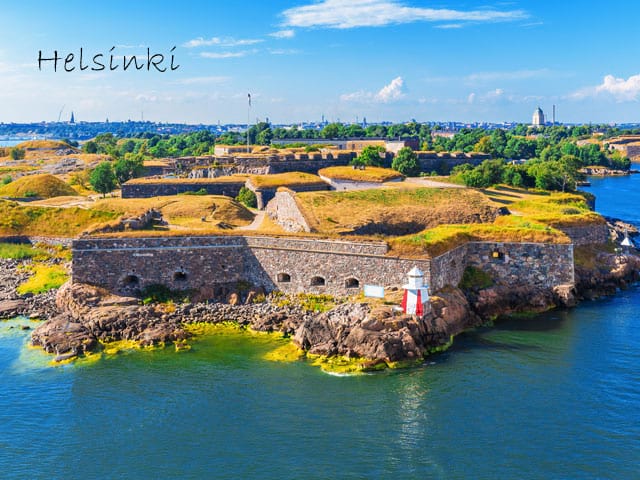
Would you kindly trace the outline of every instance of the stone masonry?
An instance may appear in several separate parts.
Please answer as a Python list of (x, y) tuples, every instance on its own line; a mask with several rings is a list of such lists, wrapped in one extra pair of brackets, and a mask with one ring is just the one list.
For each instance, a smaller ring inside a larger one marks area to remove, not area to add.
[(72, 281), (100, 286), (117, 293), (130, 293), (154, 284), (162, 284), (174, 290), (213, 288), (236, 282), (244, 282), (263, 287), (268, 291), (279, 290), (289, 293), (307, 292), (346, 295), (358, 293), (365, 284), (399, 287), (405, 282), (407, 273), (414, 265), (425, 272), (425, 280), (434, 293), (447, 285), (457, 286), (466, 267), (471, 265), (489, 272), (495, 279), (504, 283), (533, 285), (548, 288), (574, 282), (573, 245), (517, 243), (472, 242), (434, 258), (412, 259), (389, 256), (387, 244), (380, 242), (352, 242), (314, 239), (259, 236), (218, 236), (193, 237), (103, 238), (78, 239), (73, 242)]

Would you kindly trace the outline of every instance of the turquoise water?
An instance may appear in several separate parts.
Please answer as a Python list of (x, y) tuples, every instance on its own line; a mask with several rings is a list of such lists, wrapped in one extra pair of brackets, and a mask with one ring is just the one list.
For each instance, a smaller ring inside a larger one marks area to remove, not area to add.
[[(450, 351), (431, 358), (422, 368), (354, 377), (332, 377), (305, 363), (273, 363), (261, 357), (276, 345), (262, 337), (218, 337), (196, 344), (191, 351), (177, 354), (170, 351), (130, 352), (89, 364), (50, 368), (41, 353), (25, 348), (29, 333), (9, 326), (27, 324), (26, 320), (0, 323), (0, 479), (98, 478), (351, 479), (388, 478), (419, 479), (548, 479), (639, 478), (640, 438), (640, 288), (634, 287), (610, 299), (584, 303), (577, 308), (507, 322), (459, 336)], [(640, 194), (640, 176), (631, 180), (607, 179), (593, 186), (599, 209), (616, 216), (621, 194), (631, 202)]]

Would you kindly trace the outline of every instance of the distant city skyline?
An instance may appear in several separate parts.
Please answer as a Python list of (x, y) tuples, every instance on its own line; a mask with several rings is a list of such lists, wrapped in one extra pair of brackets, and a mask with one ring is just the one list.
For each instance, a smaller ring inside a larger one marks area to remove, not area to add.
[[(385, 121), (531, 122), (532, 111), (539, 105), (549, 118), (555, 104), (557, 123), (639, 123), (640, 67), (633, 59), (639, 3), (613, 0), (605, 8), (600, 2), (514, 1), (507, 2), (399, 0), (321, 0), (224, 2), (220, 1), (154, 2), (106, 2), (87, 8), (84, 2), (72, 0), (54, 6), (44, 1), (16, 2), (3, 6), (3, 28), (0, 35), (0, 122), (27, 122), (68, 120), (73, 110), (76, 121), (133, 120), (192, 124), (243, 123), (268, 118), (276, 124), (321, 121)], [(165, 67), (172, 53), (179, 68), (162, 72), (147, 68), (122, 70), (123, 57), (148, 58), (156, 53), (165, 56)], [(65, 73), (63, 59), (55, 73), (50, 63), (38, 69), (38, 52), (45, 57), (75, 55)], [(108, 61), (111, 54), (119, 70), (91, 71), (94, 54)], [(80, 47), (89, 68), (81, 70)]]

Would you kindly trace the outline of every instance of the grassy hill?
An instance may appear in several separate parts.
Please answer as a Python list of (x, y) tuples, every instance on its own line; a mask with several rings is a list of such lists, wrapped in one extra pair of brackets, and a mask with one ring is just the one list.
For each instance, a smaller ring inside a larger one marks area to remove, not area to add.
[(73, 188), (55, 176), (48, 174), (37, 174), (33, 175), (24, 176), (0, 188), (0, 196), (15, 198), (33, 197), (46, 198), (65, 196), (74, 196), (78, 194)]
[(313, 231), (324, 234), (377, 235), (395, 236), (418, 232), (442, 224), (492, 222), (499, 215), (498, 207), (494, 206), (485, 195), (477, 191), (468, 189), (396, 188), (388, 189), (377, 189), (340, 192), (307, 192), (296, 195), (298, 202)]
[(334, 167), (330, 167), (319, 170), (318, 174), (324, 177), (336, 180), (344, 180), (356, 182), (365, 182), (380, 183), (404, 178), (403, 175), (396, 171), (391, 169), (376, 167), (367, 167), (363, 170), (359, 169), (355, 169), (351, 166), (338, 166)]
[(286, 172), (288, 173), (264, 175), (250, 175), (249, 178), (250, 182), (257, 188), (270, 188), (285, 187), (294, 188), (297, 186), (327, 185), (319, 176), (307, 173), (299, 172)]
[(92, 225), (109, 221), (119, 216), (112, 212), (108, 212), (84, 209), (75, 207), (66, 208), (52, 207), (41, 207), (22, 205), (15, 202), (0, 200), (0, 235), (36, 235), (70, 237), (77, 235)]

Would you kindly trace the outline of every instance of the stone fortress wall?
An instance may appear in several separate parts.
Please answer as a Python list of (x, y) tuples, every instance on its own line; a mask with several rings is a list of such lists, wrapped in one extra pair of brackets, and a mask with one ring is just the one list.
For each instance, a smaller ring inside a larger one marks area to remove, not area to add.
[(237, 282), (247, 282), (255, 286), (262, 286), (267, 291), (279, 290), (288, 293), (325, 293), (335, 295), (349, 295), (359, 293), (365, 284), (399, 287), (405, 282), (407, 272), (415, 265), (425, 273), (425, 281), (434, 293), (447, 285), (457, 286), (466, 267), (472, 265), (489, 272), (497, 279), (514, 284), (524, 284), (550, 288), (557, 285), (573, 283), (573, 245), (514, 243), (472, 242), (434, 258), (412, 259), (390, 256), (385, 243), (259, 236), (218, 236), (192, 237), (102, 238), (77, 239), (73, 243), (72, 281), (100, 286), (116, 293), (130, 293), (154, 284), (161, 284), (175, 290), (212, 288)]
[(201, 182), (191, 180), (185, 181), (174, 180), (162, 182), (127, 182), (122, 185), (121, 194), (122, 198), (150, 198), (160, 196), (169, 196), (181, 194), (188, 192), (196, 192), (203, 189), (210, 195), (222, 195), (235, 198), (244, 185), (246, 180), (242, 179), (237, 182), (213, 182), (205, 180)]

